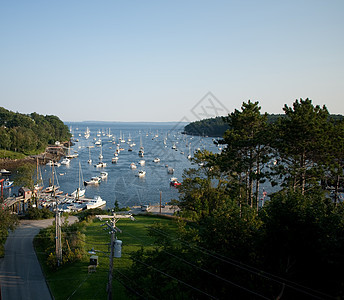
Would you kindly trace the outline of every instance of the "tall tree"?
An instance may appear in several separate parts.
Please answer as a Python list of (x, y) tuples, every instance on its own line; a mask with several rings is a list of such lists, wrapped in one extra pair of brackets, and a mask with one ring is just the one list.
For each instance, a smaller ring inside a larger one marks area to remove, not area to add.
[(227, 145), (221, 158), (221, 164), (224, 168), (228, 168), (229, 172), (237, 177), (236, 181), (241, 187), (242, 194), (245, 198), (247, 204), (253, 207), (255, 202), (258, 208), (259, 194), (259, 183), (265, 177), (262, 172), (264, 165), (268, 160), (268, 144), (267, 133), (268, 129), (267, 114), (262, 115), (260, 112), (261, 108), (258, 102), (253, 102), (249, 101), (242, 104), (241, 111), (236, 110), (225, 119), (229, 125), (230, 129), (226, 131), (223, 138), (219, 143)]
[(319, 177), (323, 173), (327, 148), (329, 145), (328, 133), (331, 132), (329, 118), (329, 114), (325, 106), (313, 106), (312, 101), (308, 99), (295, 101), (292, 107), (284, 106), (285, 117), (279, 119), (277, 123), (275, 134), (274, 146), (278, 153), (278, 162), (277, 166), (279, 175), (283, 174), (284, 178), (284, 185), (290, 187), (295, 191), (299, 189), (303, 195), (307, 188), (311, 188), (318, 185), (319, 181)]
[(343, 187), (343, 183), (344, 157), (344, 120), (335, 120), (331, 118), (333, 125), (332, 130), (329, 134), (330, 140), (331, 145), (327, 148), (328, 160), (328, 164), (327, 175), (329, 175), (329, 182), (326, 177), (325, 183), (329, 186), (334, 187), (334, 197), (336, 204), (339, 200), (339, 193), (340, 187)]

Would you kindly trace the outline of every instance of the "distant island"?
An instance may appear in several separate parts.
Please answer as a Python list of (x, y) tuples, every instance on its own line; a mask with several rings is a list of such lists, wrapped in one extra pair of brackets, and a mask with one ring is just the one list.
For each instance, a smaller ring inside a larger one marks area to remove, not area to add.
[[(184, 134), (199, 136), (218, 137), (223, 137), (226, 130), (231, 129), (225, 119), (231, 116), (219, 116), (214, 118), (209, 118), (197, 121), (192, 122), (184, 127)], [(272, 123), (276, 122), (280, 118), (286, 117), (284, 114), (267, 114), (267, 122)], [(343, 115), (334, 115), (330, 115), (332, 119), (337, 120), (343, 119)]]

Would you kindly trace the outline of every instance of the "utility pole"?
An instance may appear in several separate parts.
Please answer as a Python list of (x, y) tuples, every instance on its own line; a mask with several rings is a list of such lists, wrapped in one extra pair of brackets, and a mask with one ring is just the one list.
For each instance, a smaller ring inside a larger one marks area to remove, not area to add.
[(58, 210), (58, 207), (57, 198), (55, 194), (54, 177), (54, 168), (52, 165), (52, 176), (53, 184), (52, 189), (53, 197), (55, 201), (55, 225), (56, 237), (55, 235), (56, 243), (56, 255), (57, 267), (59, 267), (62, 261), (62, 250), (61, 231), (61, 223), (60, 214)]
[(111, 242), (110, 246), (111, 248), (110, 255), (109, 270), (108, 279), (107, 290), (108, 296), (108, 300), (112, 300), (112, 289), (113, 269), (113, 262), (114, 254), (115, 240), (117, 240), (115, 234), (117, 231), (121, 232), (121, 230), (120, 229), (116, 227), (116, 224), (119, 219), (116, 219), (115, 216), (114, 214), (110, 224), (108, 223), (105, 224), (109, 227), (111, 235)]
[(110, 257), (109, 268), (108, 281), (107, 288), (108, 296), (108, 300), (112, 300), (112, 288), (113, 270), (113, 264), (114, 248), (114, 244), (115, 234), (114, 227), (114, 223), (112, 220), (111, 225), (112, 223), (111, 234), (111, 241), (110, 248), (111, 246)]
[[(106, 225), (110, 230), (111, 237), (110, 248), (111, 246), (109, 261), (109, 266), (108, 281), (106, 289), (107, 291), (108, 296), (107, 300), (112, 300), (112, 290), (113, 270), (113, 266), (114, 258), (120, 258), (121, 256), (122, 242), (121, 240), (117, 240), (116, 233), (118, 232), (122, 233), (122, 231), (118, 228), (116, 226), (117, 221), (120, 221), (118, 217), (117, 220), (114, 212), (111, 220), (100, 226), (104, 226)], [(94, 250), (93, 248), (87, 253), (92, 254), (96, 254), (94, 253), (99, 252), (106, 253), (98, 250)], [(132, 221), (135, 221), (135, 218), (131, 215), (129, 216)]]
[[(58, 207), (57, 200), (54, 196), (56, 202), (55, 217), (55, 222), (56, 238), (55, 236), (56, 242), (56, 254), (57, 266), (59, 267), (62, 261), (62, 250), (61, 231), (61, 221), (60, 214), (58, 211)], [(55, 192), (54, 193), (55, 195)]]
[(162, 196), (162, 191), (160, 191), (160, 215), (162, 213), (161, 210), (162, 206), (161, 208)]

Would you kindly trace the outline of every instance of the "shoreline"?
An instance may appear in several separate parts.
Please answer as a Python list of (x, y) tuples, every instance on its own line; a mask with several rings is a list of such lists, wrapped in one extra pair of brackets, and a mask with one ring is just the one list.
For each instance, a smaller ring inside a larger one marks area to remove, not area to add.
[(12, 172), (21, 166), (27, 164), (27, 163), (32, 164), (37, 164), (37, 160), (38, 160), (38, 164), (43, 165), (45, 165), (49, 160), (58, 161), (62, 158), (61, 157), (65, 156), (65, 147), (68, 147), (68, 142), (66, 142), (58, 146), (54, 145), (50, 145), (46, 147), (45, 151), (39, 154), (35, 155), (31, 155), (21, 159), (0, 158), (0, 169), (4, 169), (8, 170)]

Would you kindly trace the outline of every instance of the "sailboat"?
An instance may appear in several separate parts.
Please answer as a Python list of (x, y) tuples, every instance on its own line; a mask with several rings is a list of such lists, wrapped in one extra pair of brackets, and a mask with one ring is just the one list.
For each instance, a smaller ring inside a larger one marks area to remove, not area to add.
[(80, 161), (79, 162), (79, 186), (75, 191), (71, 193), (71, 196), (77, 199), (79, 199), (79, 198), (84, 196), (85, 195), (86, 189), (81, 189), (82, 183), (84, 182), (83, 177)]
[(138, 153), (140, 157), (143, 157), (144, 155), (144, 148), (142, 144), (142, 138), (140, 135), (140, 148), (139, 153)]
[(89, 155), (88, 164), (91, 164), (92, 162), (90, 150), (90, 146), (89, 149)]
[(190, 161), (192, 157), (191, 154), (191, 146), (189, 143), (189, 153), (187, 157)]
[(110, 131), (110, 127), (108, 130), (108, 134), (107, 135), (109, 138), (113, 136)]
[(73, 154), (71, 154), (70, 142), (69, 141), (68, 154), (67, 153), (66, 158), (71, 159), (78, 157), (78, 154), (77, 153)]
[(102, 154), (102, 145), (101, 148), (101, 152), (99, 156), (99, 162), (94, 166), (98, 168), (99, 167), (106, 167), (107, 164), (104, 162), (102, 162), (103, 155)]
[(102, 145), (100, 145), (100, 152), (99, 159), (102, 160), (103, 159), (102, 150)]
[(36, 160), (36, 166), (37, 164), (36, 169), (37, 167), (36, 174), (37, 178), (36, 180), (36, 184), (34, 186), (34, 190), (37, 192), (42, 190), (43, 188), (43, 179), (42, 175), (41, 170), (39, 167), (38, 158)]
[[(49, 178), (49, 186), (43, 191), (46, 193), (53, 193), (57, 194), (58, 192), (56, 191), (60, 188), (57, 175), (54, 169), (54, 165), (52, 165), (52, 176), (50, 180)], [(56, 179), (56, 186), (54, 180), (54, 179)]]

